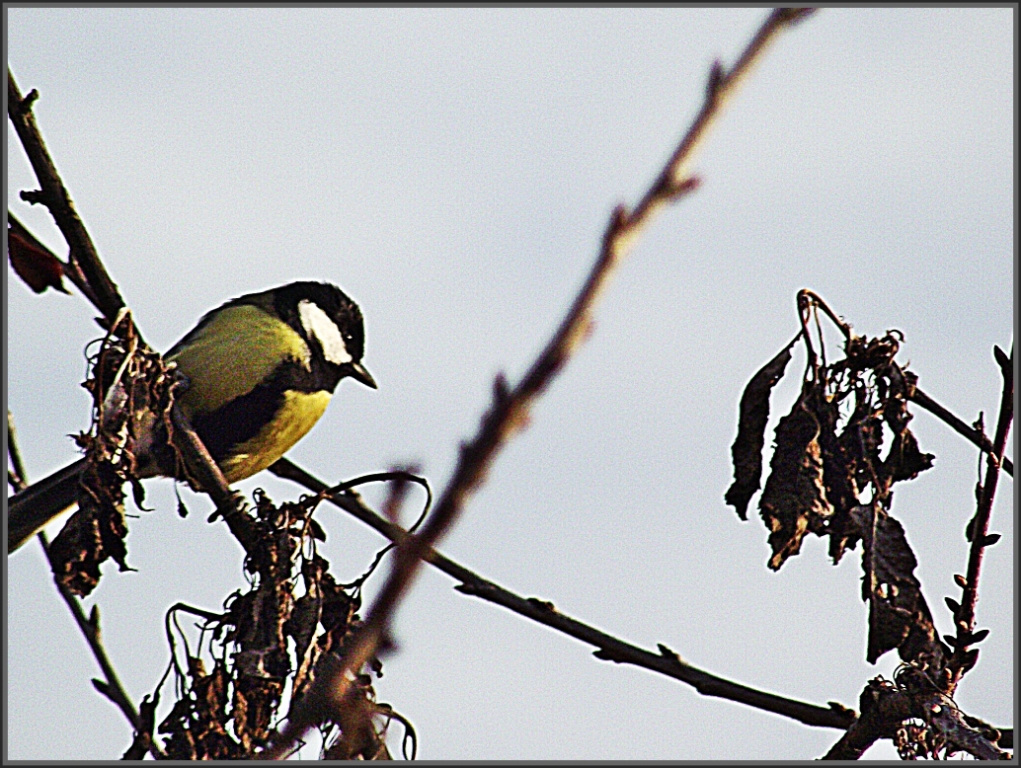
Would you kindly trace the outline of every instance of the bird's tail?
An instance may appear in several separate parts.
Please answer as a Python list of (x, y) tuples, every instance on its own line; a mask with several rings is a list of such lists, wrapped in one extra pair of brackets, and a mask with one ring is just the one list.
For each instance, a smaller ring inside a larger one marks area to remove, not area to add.
[(8, 520), (8, 555), (12, 553), (54, 518), (78, 503), (79, 481), (86, 462), (84, 458), (75, 462), (8, 498), (9, 503)]

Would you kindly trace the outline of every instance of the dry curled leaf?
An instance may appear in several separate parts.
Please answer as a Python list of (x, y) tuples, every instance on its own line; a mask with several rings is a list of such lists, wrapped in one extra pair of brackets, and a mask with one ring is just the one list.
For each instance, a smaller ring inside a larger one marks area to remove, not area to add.
[(49, 552), (55, 578), (77, 596), (88, 596), (98, 584), (101, 564), (111, 558), (118, 563), (121, 571), (131, 570), (126, 562), (127, 552), (125, 540), (127, 535), (124, 507), (123, 479), (112, 464), (105, 462), (87, 464), (81, 483), (83, 488), (78, 508), (51, 543)]
[(931, 613), (921, 592), (921, 586), (914, 574), (917, 561), (908, 543), (902, 525), (877, 505), (860, 506), (855, 511), (864, 542), (862, 596), (870, 608), (867, 660), (874, 664), (881, 655), (896, 647), (902, 659), (922, 668), (941, 670), (949, 655), (948, 650), (938, 638)]
[(820, 529), (834, 510), (827, 498), (823, 475), (823, 461), (819, 442), (820, 428), (814, 404), (820, 394), (818, 386), (809, 382), (789, 414), (779, 421), (776, 431), (776, 445), (770, 465), (770, 473), (759, 502), (760, 512), (770, 531), (769, 542), (773, 552), (768, 564), (771, 569), (778, 570), (788, 558), (798, 553), (805, 533), (811, 530)]
[(36, 293), (42, 293), (49, 287), (64, 293), (69, 293), (63, 283), (64, 265), (56, 256), (27, 232), (13, 227), (8, 227), (8, 252), (11, 265), (17, 275)]
[(769, 415), (769, 399), (772, 389), (782, 377), (791, 358), (791, 349), (796, 341), (796, 337), (753, 376), (741, 397), (738, 433), (732, 447), (734, 471), (734, 482), (725, 494), (725, 502), (733, 506), (741, 519), (746, 521), (748, 502), (761, 485), (762, 455), (765, 439), (765, 431)]
[(80, 597), (91, 593), (98, 583), (103, 562), (112, 558), (122, 570), (129, 570), (127, 562), (124, 483), (131, 482), (135, 502), (141, 509), (143, 500), (141, 484), (137, 482), (133, 436), (148, 433), (149, 426), (171, 408), (173, 383), (159, 355), (139, 345), (129, 322), (120, 326), (123, 336), (109, 335), (92, 358), (91, 376), (83, 386), (92, 394), (94, 405), (90, 434), (81, 435), (77, 440), (86, 450), (86, 460), (79, 485), (78, 508), (51, 545), (51, 559), (55, 577)]
[(165, 751), (170, 759), (189, 760), (241, 759), (247, 757), (228, 731), (229, 717), (227, 713), (229, 677), (223, 661), (217, 661), (211, 673), (207, 674), (200, 659), (192, 658), (189, 662), (190, 694), (179, 699), (159, 727), (160, 734), (166, 734)]

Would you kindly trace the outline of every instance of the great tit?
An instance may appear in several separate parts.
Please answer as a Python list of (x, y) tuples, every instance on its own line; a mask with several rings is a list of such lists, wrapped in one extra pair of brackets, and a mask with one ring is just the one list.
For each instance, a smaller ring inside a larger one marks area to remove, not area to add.
[[(373, 389), (376, 383), (361, 361), (364, 350), (363, 318), (358, 305), (333, 284), (301, 281), (233, 299), (203, 316), (195, 328), (163, 355), (183, 375), (184, 391), (177, 401), (230, 484), (251, 476), (277, 461), (310, 430), (323, 413), (341, 379), (349, 377)], [(83, 458), (9, 498), (9, 554), (52, 519), (77, 503), (80, 477), (86, 462)], [(172, 474), (165, 461), (157, 460), (156, 439), (152, 434), (136, 438), (136, 465), (139, 478)]]

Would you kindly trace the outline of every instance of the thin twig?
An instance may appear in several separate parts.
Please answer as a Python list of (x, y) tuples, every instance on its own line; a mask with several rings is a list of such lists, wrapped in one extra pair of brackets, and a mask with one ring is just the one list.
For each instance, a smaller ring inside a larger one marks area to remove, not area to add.
[(12, 412), (8, 409), (7, 414), (7, 420), (8, 434), (7, 438), (9, 459), (12, 465), (14, 476), (9, 473), (9, 482), (15, 486), (15, 490), (23, 489), (27, 484), (27, 476), (18, 445), (15, 427)]
[[(130, 697), (122, 685), (102, 642), (99, 621), (99, 611), (97, 606), (93, 607), (91, 616), (87, 616), (80, 602), (59, 579), (54, 579), (55, 583), (61, 596), (67, 605), (102, 672), (104, 680), (101, 686), (98, 681), (93, 680), (95, 688), (119, 708), (137, 733), (141, 726), (140, 716)], [(12, 414), (9, 410), (7, 414), (8, 436), (8, 453), (13, 466), (20, 479), (18, 491), (27, 486), (27, 478), (18, 443)], [(48, 561), (50, 557), (48, 540), (44, 532), (40, 531), (37, 535)], [(158, 747), (150, 741), (149, 752), (155, 758), (163, 757)], [(50, 559), (51, 569), (55, 566)]]
[(249, 555), (254, 554), (259, 539), (252, 520), (244, 510), (243, 500), (231, 490), (220, 469), (181, 409), (175, 404), (172, 411), (172, 418), (174, 426), (173, 442), (175, 446), (183, 449), (182, 454), (188, 466), (188, 470), (201, 489), (207, 493), (216, 505), (217, 514), (222, 516), (231, 532)]
[[(73, 617), (102, 671), (104, 682), (100, 687), (94, 679), (94, 687), (119, 708), (128, 720), (136, 735), (141, 727), (141, 720), (138, 712), (121, 682), (105, 650), (101, 636), (98, 606), (94, 606), (90, 616), (86, 616), (84, 609), (76, 596), (57, 579), (53, 580)], [(166, 757), (155, 742), (149, 741), (149, 752), (154, 758)], [(37, 535), (49, 560), (49, 543), (44, 531)], [(56, 565), (50, 560), (51, 568)]]
[(47, 149), (32, 112), (32, 104), (39, 95), (34, 90), (24, 99), (9, 68), (8, 73), (8, 114), (41, 186), (41, 194), (22, 193), (22, 198), (30, 202), (41, 202), (47, 207), (70, 248), (70, 261), (77, 265), (91, 289), (98, 309), (111, 320), (125, 303), (101, 262), (94, 244), (78, 214)]
[[(633, 665), (668, 676), (695, 687), (700, 693), (741, 703), (790, 718), (807, 725), (845, 729), (855, 716), (853, 711), (837, 706), (824, 707), (806, 703), (758, 690), (717, 676), (682, 661), (664, 646), (656, 653), (642, 649), (603, 632), (558, 611), (545, 601), (522, 597), (480, 576), (431, 547), (423, 554), (423, 559), (458, 582), (457, 590), (465, 594), (481, 598), (597, 648), (595, 654), (598, 658)], [(361, 502), (356, 493), (328, 495), (327, 499), (398, 545), (405, 542), (409, 535), (404, 529), (376, 514)], [(329, 486), (286, 459), (281, 459), (269, 469), (280, 477), (291, 480), (317, 494), (327, 491)]]
[[(988, 455), (995, 454), (993, 446), (986, 435), (970, 426), (919, 388), (915, 388), (909, 392), (909, 399), (928, 411), (941, 420)], [(1012, 477), (1014, 468), (1011, 459), (1001, 455), (1000, 459), (1004, 471)]]
[(779, 31), (807, 15), (805, 10), (776, 9), (771, 13), (729, 73), (717, 62), (711, 73), (701, 111), (664, 168), (632, 213), (628, 213), (622, 204), (614, 210), (603, 237), (601, 251), (585, 283), (561, 325), (521, 382), (511, 391), (502, 375), (495, 380), (493, 401), (473, 442), (462, 445), (454, 474), (420, 534), (409, 537), (397, 548), (391, 573), (341, 660), (319, 676), (314, 687), (292, 708), (280, 738), (260, 756), (269, 760), (283, 756), (323, 714), (345, 705), (350, 675), (355, 674), (376, 654), (383, 641), (396, 606), (410, 586), (424, 556), (457, 519), (469, 499), (482, 484), (488, 470), (504, 443), (525, 424), (532, 402), (544, 391), (588, 334), (592, 309), (606, 285), (609, 277), (657, 211), (697, 187), (697, 181), (687, 175), (687, 165), (726, 100)]
[(748, 75), (754, 63), (760, 59), (766, 48), (784, 28), (800, 21), (813, 12), (813, 8), (777, 8), (772, 11), (729, 72), (717, 60), (712, 69), (707, 83), (704, 102), (698, 114), (661, 173), (636, 208), (630, 219), (645, 219), (671, 200), (671, 195), (684, 189), (689, 180), (687, 170), (696, 150), (705, 138), (727, 99), (732, 96), (740, 82)]

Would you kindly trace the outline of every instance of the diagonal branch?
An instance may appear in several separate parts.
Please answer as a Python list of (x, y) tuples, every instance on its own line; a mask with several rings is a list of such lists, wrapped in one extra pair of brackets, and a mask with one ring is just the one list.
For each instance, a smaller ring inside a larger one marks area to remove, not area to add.
[[(41, 192), (21, 194), (26, 201), (45, 204), (71, 249), (65, 272), (111, 324), (126, 305), (117, 288), (107, 272), (46, 147), (32, 112), (32, 105), (39, 95), (34, 90), (23, 98), (9, 68), (8, 73), (8, 114), (41, 185)], [(174, 442), (201, 488), (211, 497), (233, 533), (249, 554), (255, 538), (248, 518), (239, 511), (238, 500), (229, 487), (221, 471), (190, 425), (186, 416), (175, 403), (172, 414), (176, 428)], [(9, 214), (9, 219), (15, 227), (25, 228)], [(132, 322), (134, 335), (144, 344), (136, 326)]]
[(717, 62), (710, 74), (703, 106), (661, 173), (631, 214), (621, 204), (614, 210), (603, 236), (601, 250), (586, 281), (562, 323), (520, 383), (511, 390), (502, 375), (494, 383), (493, 401), (474, 440), (462, 445), (453, 476), (420, 534), (407, 538), (396, 550), (392, 571), (368, 613), (364, 623), (345, 650), (343, 658), (322, 671), (313, 689), (291, 708), (286, 726), (275, 743), (260, 755), (267, 760), (280, 757), (328, 712), (346, 707), (350, 676), (358, 673), (383, 644), (394, 611), (420, 568), (419, 562), (459, 517), (465, 505), (484, 481), (487, 471), (503, 446), (525, 423), (532, 403), (554, 379), (587, 335), (591, 325), (591, 312), (609, 278), (657, 211), (698, 187), (695, 179), (687, 175), (687, 166), (727, 99), (778, 33), (810, 12), (805, 9), (774, 9), (763, 24), (729, 73)]
[(983, 433), (970, 426), (919, 388), (915, 388), (909, 391), (909, 398), (914, 402), (934, 415), (990, 456), (998, 456), (1004, 470), (1009, 475), (1013, 477), (1014, 466), (1010, 458), (1006, 457), (1002, 453), (996, 454), (994, 447), (987, 436)]
[(32, 105), (39, 93), (32, 89), (27, 97), (23, 97), (9, 68), (8, 73), (8, 114), (41, 186), (41, 192), (22, 192), (22, 198), (31, 203), (43, 203), (50, 212), (70, 248), (69, 261), (79, 268), (92, 293), (90, 297), (108, 320), (112, 320), (125, 304), (116, 286), (103, 266), (95, 246), (82, 221), (47, 149), (32, 112)]

